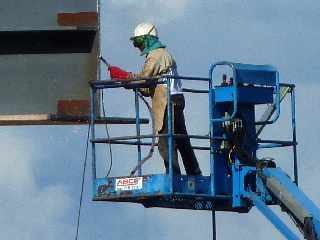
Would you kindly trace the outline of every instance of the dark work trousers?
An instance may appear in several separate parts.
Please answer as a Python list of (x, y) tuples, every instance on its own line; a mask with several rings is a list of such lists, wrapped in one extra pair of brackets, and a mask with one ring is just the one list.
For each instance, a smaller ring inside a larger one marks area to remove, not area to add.
[[(181, 173), (178, 161), (178, 157), (177, 150), (179, 150), (187, 175), (202, 175), (199, 165), (191, 145), (190, 138), (174, 138), (173, 145), (173, 156), (172, 160), (173, 172), (174, 175), (180, 175)], [(183, 94), (178, 94), (171, 97), (173, 105), (173, 120), (174, 124), (172, 125), (174, 134), (183, 134), (187, 135), (184, 115), (183, 111), (185, 106), (185, 102)], [(168, 145), (168, 137), (159, 137), (158, 148), (161, 156), (164, 160), (167, 175), (169, 172)], [(163, 121), (163, 126), (159, 134), (165, 134), (168, 132), (167, 113), (167, 108), (165, 114)]]

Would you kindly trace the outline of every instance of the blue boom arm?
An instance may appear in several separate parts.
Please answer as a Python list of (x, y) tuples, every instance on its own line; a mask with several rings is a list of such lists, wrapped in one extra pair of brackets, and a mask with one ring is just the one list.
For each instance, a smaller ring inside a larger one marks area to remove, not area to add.
[[(288, 176), (286, 173), (279, 168), (264, 168), (258, 172), (258, 177), (261, 181), (260, 182), (261, 190), (260, 194), (258, 189), (257, 193), (252, 193), (248, 195), (248, 198), (252, 200), (261, 212), (285, 235), (289, 239), (299, 239), (293, 237), (295, 234), (284, 231), (285, 227), (282, 226), (280, 219), (274, 220), (273, 219), (270, 214), (270, 210), (265, 203), (267, 201), (257, 195), (264, 196), (268, 190), (272, 197), (272, 201), (281, 206), (284, 211), (292, 217), (296, 225), (304, 235), (305, 239), (312, 240), (316, 240), (320, 239), (320, 210), (298, 187)], [(257, 187), (259, 189), (259, 184)]]

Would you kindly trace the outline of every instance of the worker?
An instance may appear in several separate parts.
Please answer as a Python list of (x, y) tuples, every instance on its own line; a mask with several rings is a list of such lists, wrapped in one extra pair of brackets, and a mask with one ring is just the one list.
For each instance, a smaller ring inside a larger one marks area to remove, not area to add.
[[(134, 31), (134, 35), (130, 39), (135, 47), (141, 51), (141, 55), (146, 57), (142, 72), (136, 73), (130, 73), (125, 71), (118, 67), (113, 66), (109, 66), (111, 78), (116, 79), (124, 79), (128, 81), (135, 79), (156, 77), (164, 74), (169, 75), (177, 75), (177, 69), (176, 62), (166, 49), (166, 46), (159, 41), (156, 26), (150, 23), (142, 23), (137, 25)], [(155, 128), (157, 133), (162, 134), (167, 134), (168, 130), (167, 119), (167, 84), (154, 84), (151, 87), (138, 89), (143, 95), (152, 98), (152, 109), (155, 119)], [(197, 160), (188, 137), (183, 138), (176, 138), (173, 142), (173, 175), (180, 175), (181, 172), (179, 167), (177, 149), (180, 152), (187, 175), (200, 175), (202, 174)], [(173, 104), (173, 128), (175, 134), (187, 134), (184, 115), (183, 111), (185, 106), (185, 100), (182, 91), (182, 80), (172, 78), (170, 87), (171, 97)], [(160, 154), (164, 161), (167, 174), (169, 172), (168, 153), (168, 137), (159, 137), (158, 147)], [(154, 83), (157, 81), (153, 80)]]

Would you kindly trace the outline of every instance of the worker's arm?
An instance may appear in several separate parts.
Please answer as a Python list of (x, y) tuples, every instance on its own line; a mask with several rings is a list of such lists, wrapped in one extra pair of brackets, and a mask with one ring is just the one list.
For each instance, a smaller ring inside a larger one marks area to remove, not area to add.
[[(116, 66), (110, 66), (112, 65), (108, 66), (108, 69), (110, 72), (111, 79), (115, 80), (122, 81), (126, 82), (125, 87), (126, 88), (130, 88), (130, 83), (134, 78), (138, 78), (139, 77), (135, 77), (135, 75), (124, 70)], [(148, 97), (152, 95), (152, 89), (148, 88), (140, 88), (139, 90), (142, 94), (143, 95)], [(146, 81), (135, 81), (135, 84), (143, 83)]]
[[(148, 56), (145, 61), (142, 71), (138, 73), (130, 73), (129, 76), (130, 79), (149, 78), (153, 77), (159, 73), (160, 64), (159, 59), (153, 56)], [(141, 80), (142, 83), (146, 82), (145, 80)]]
[[(129, 79), (133, 79), (150, 78), (155, 77), (159, 72), (160, 66), (159, 61), (159, 57), (157, 58), (152, 56), (148, 56), (145, 61), (142, 71), (138, 73), (130, 73), (129, 75)], [(141, 93), (145, 96), (152, 96), (156, 85), (157, 83), (157, 79), (152, 79), (154, 80), (138, 80), (134, 82), (137, 83), (150, 83), (151, 87), (145, 88), (141, 88), (139, 89)]]
[[(161, 57), (162, 56), (157, 55), (155, 56), (149, 55), (145, 60), (142, 71), (138, 73), (135, 73), (127, 72), (118, 67), (114, 66), (109, 67), (110, 74), (112, 79), (123, 81), (127, 82), (126, 86), (130, 89), (130, 82), (134, 83), (134, 85), (137, 84), (148, 84), (148, 87), (140, 88), (139, 91), (145, 96), (152, 96), (154, 92), (157, 83), (157, 79), (156, 78), (148, 80), (142, 79), (145, 78), (151, 78), (155, 77), (161, 73), (160, 69), (161, 69), (160, 63)], [(141, 79), (143, 80), (138, 80)]]

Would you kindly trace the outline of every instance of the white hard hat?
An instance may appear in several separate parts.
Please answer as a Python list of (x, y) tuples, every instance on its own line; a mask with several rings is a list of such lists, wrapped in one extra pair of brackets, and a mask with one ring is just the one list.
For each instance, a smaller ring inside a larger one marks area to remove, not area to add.
[(157, 37), (158, 35), (157, 30), (154, 24), (150, 23), (139, 23), (141, 24), (137, 25), (134, 31), (134, 36), (130, 38), (132, 39), (136, 37), (145, 35), (149, 35)]

